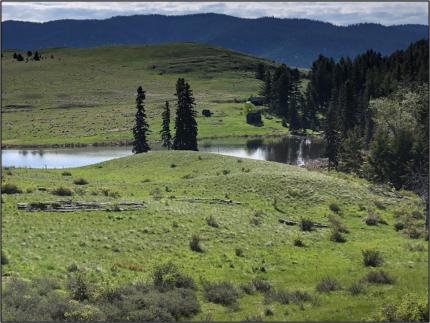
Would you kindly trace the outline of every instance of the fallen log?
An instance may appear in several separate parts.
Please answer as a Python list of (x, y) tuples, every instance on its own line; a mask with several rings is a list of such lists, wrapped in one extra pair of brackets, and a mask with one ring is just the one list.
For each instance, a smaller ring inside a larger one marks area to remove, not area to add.
[(170, 197), (173, 199), (180, 201), (184, 201), (192, 203), (203, 203), (216, 204), (235, 205), (239, 205), (246, 204), (238, 201), (234, 201), (230, 199), (207, 198), (191, 197), (186, 197), (180, 196), (178, 197)]
[(55, 201), (41, 202), (21, 203), (17, 203), (17, 210), (23, 210), (32, 212), (36, 211), (59, 212), (89, 211), (96, 211), (100, 210), (111, 211), (130, 211), (140, 209), (145, 206), (143, 202), (128, 202), (124, 201), (116, 203), (98, 202), (88, 201), (74, 201), (69, 200), (65, 201)]
[[(278, 219), (278, 222), (284, 224), (291, 226), (296, 225), (300, 225), (300, 222), (287, 219)], [(312, 222), (313, 226), (318, 228), (328, 228), (329, 226), (327, 225), (314, 222)]]

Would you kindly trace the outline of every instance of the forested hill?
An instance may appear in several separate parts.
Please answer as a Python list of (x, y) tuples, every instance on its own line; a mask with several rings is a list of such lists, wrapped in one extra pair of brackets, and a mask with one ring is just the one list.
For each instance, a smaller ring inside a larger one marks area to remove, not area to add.
[(410, 43), (423, 38), (428, 38), (428, 25), (410, 25), (386, 26), (375, 24), (360, 24), (348, 26), (337, 26), (324, 22), (301, 19), (286, 19), (270, 18), (246, 19), (217, 14), (196, 14), (180, 16), (144, 15), (114, 17), (103, 20), (60, 20), (43, 23), (37, 23), (14, 21), (6, 21), (2, 23), (3, 49), (16, 49), (29, 50), (52, 47), (91, 47), (112, 44), (151, 44), (184, 41), (200, 42), (219, 46), (261, 56), (283, 62), (289, 65), (308, 68), (320, 54), (338, 59), (343, 56), (353, 57), (371, 48), (385, 55), (407, 47)]

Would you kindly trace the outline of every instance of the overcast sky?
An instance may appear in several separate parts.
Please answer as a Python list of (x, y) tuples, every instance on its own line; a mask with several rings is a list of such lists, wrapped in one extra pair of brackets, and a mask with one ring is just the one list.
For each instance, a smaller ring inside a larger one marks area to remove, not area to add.
[(310, 3), (286, 2), (181, 2), (133, 2), (29, 2), (23, 3), (11, 2), (7, 3), (3, 2), (2, 7), (2, 20), (19, 20), (41, 22), (59, 19), (102, 19), (120, 15), (152, 14), (178, 15), (208, 12), (220, 13), (247, 18), (253, 18), (267, 16), (273, 16), (283, 18), (306, 18), (325, 21), (340, 25), (345, 25), (363, 22), (381, 23), (385, 25), (400, 24), (428, 24), (428, 6), (426, 2), (378, 2), (334, 3), (314, 2)]

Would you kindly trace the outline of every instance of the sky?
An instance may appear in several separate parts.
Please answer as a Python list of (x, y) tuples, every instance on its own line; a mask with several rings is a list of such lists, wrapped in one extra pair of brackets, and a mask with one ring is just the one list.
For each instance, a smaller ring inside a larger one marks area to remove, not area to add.
[(346, 25), (365, 22), (378, 23), (385, 25), (402, 24), (428, 24), (428, 4), (424, 2), (357, 2), (353, 3), (342, 2), (252, 2), (137, 2), (22, 2), (2, 2), (2, 20), (18, 20), (38, 22), (43, 22), (60, 19), (103, 19), (120, 15), (152, 14), (179, 15), (210, 12), (231, 15), (246, 18), (256, 18), (266, 16), (284, 18), (305, 18), (330, 22), (337, 25)]

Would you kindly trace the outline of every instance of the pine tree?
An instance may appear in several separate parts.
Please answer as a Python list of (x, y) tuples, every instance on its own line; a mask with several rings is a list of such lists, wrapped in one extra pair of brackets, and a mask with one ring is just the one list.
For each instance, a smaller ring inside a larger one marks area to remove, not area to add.
[(196, 115), (194, 108), (195, 105), (192, 91), (189, 85), (183, 78), (179, 78), (176, 85), (177, 104), (175, 126), (176, 131), (173, 143), (173, 149), (178, 150), (198, 150), (197, 141), (197, 123), (195, 119)]
[(260, 80), (264, 80), (266, 72), (266, 68), (264, 64), (265, 63), (259, 63), (258, 62), (256, 71), (255, 76), (255, 78)]
[(39, 61), (41, 57), (39, 53), (38, 52), (37, 50), (34, 54), (33, 58), (35, 61)]
[(291, 83), (290, 82), (290, 77), (288, 69), (285, 64), (278, 67), (274, 74), (272, 86), (272, 93), (271, 98), (272, 98), (270, 107), (274, 113), (283, 118), (288, 120), (288, 103)]
[(31, 51), (27, 51), (27, 56), (30, 57), (32, 56), (32, 52)]
[(298, 88), (297, 82), (293, 82), (291, 86), (291, 92), (290, 92), (288, 105), (289, 109), (288, 122), (289, 120), (289, 127), (292, 132), (295, 132), (300, 129), (300, 122), (298, 110), (299, 110), (299, 105), (302, 100), (301, 99), (301, 94)]
[(147, 135), (149, 131), (149, 127), (146, 121), (146, 116), (144, 107), (145, 93), (140, 85), (137, 90), (136, 103), (136, 109), (137, 109), (135, 117), (135, 125), (133, 128), (133, 134), (134, 138), (133, 145), (133, 152), (137, 154), (137, 153), (141, 153), (146, 152), (150, 150), (147, 140)]
[(264, 82), (264, 83), (261, 88), (260, 93), (260, 95), (264, 97), (265, 104), (268, 104), (270, 107), (270, 105), (272, 101), (272, 77), (270, 71), (267, 71), (265, 75)]
[(326, 125), (324, 133), (324, 137), (326, 144), (326, 150), (325, 154), (328, 159), (328, 169), (337, 168), (338, 164), (339, 144), (340, 141), (339, 136), (337, 114), (338, 114), (337, 109), (334, 98), (336, 97), (335, 91), (331, 91), (333, 92), (329, 105), (326, 118)]
[(160, 132), (161, 136), (162, 144), (162, 146), (168, 148), (166, 149), (170, 149), (172, 144), (171, 141), (172, 140), (170, 130), (170, 114), (169, 103), (170, 102), (166, 101), (165, 106), (165, 108), (162, 114), (162, 128)]
[(359, 174), (360, 169), (363, 162), (362, 150), (363, 148), (363, 143), (359, 127), (355, 127), (354, 129), (348, 131), (347, 136), (343, 139), (341, 144), (339, 156), (340, 162), (339, 160), (338, 170), (346, 172), (353, 172)]

